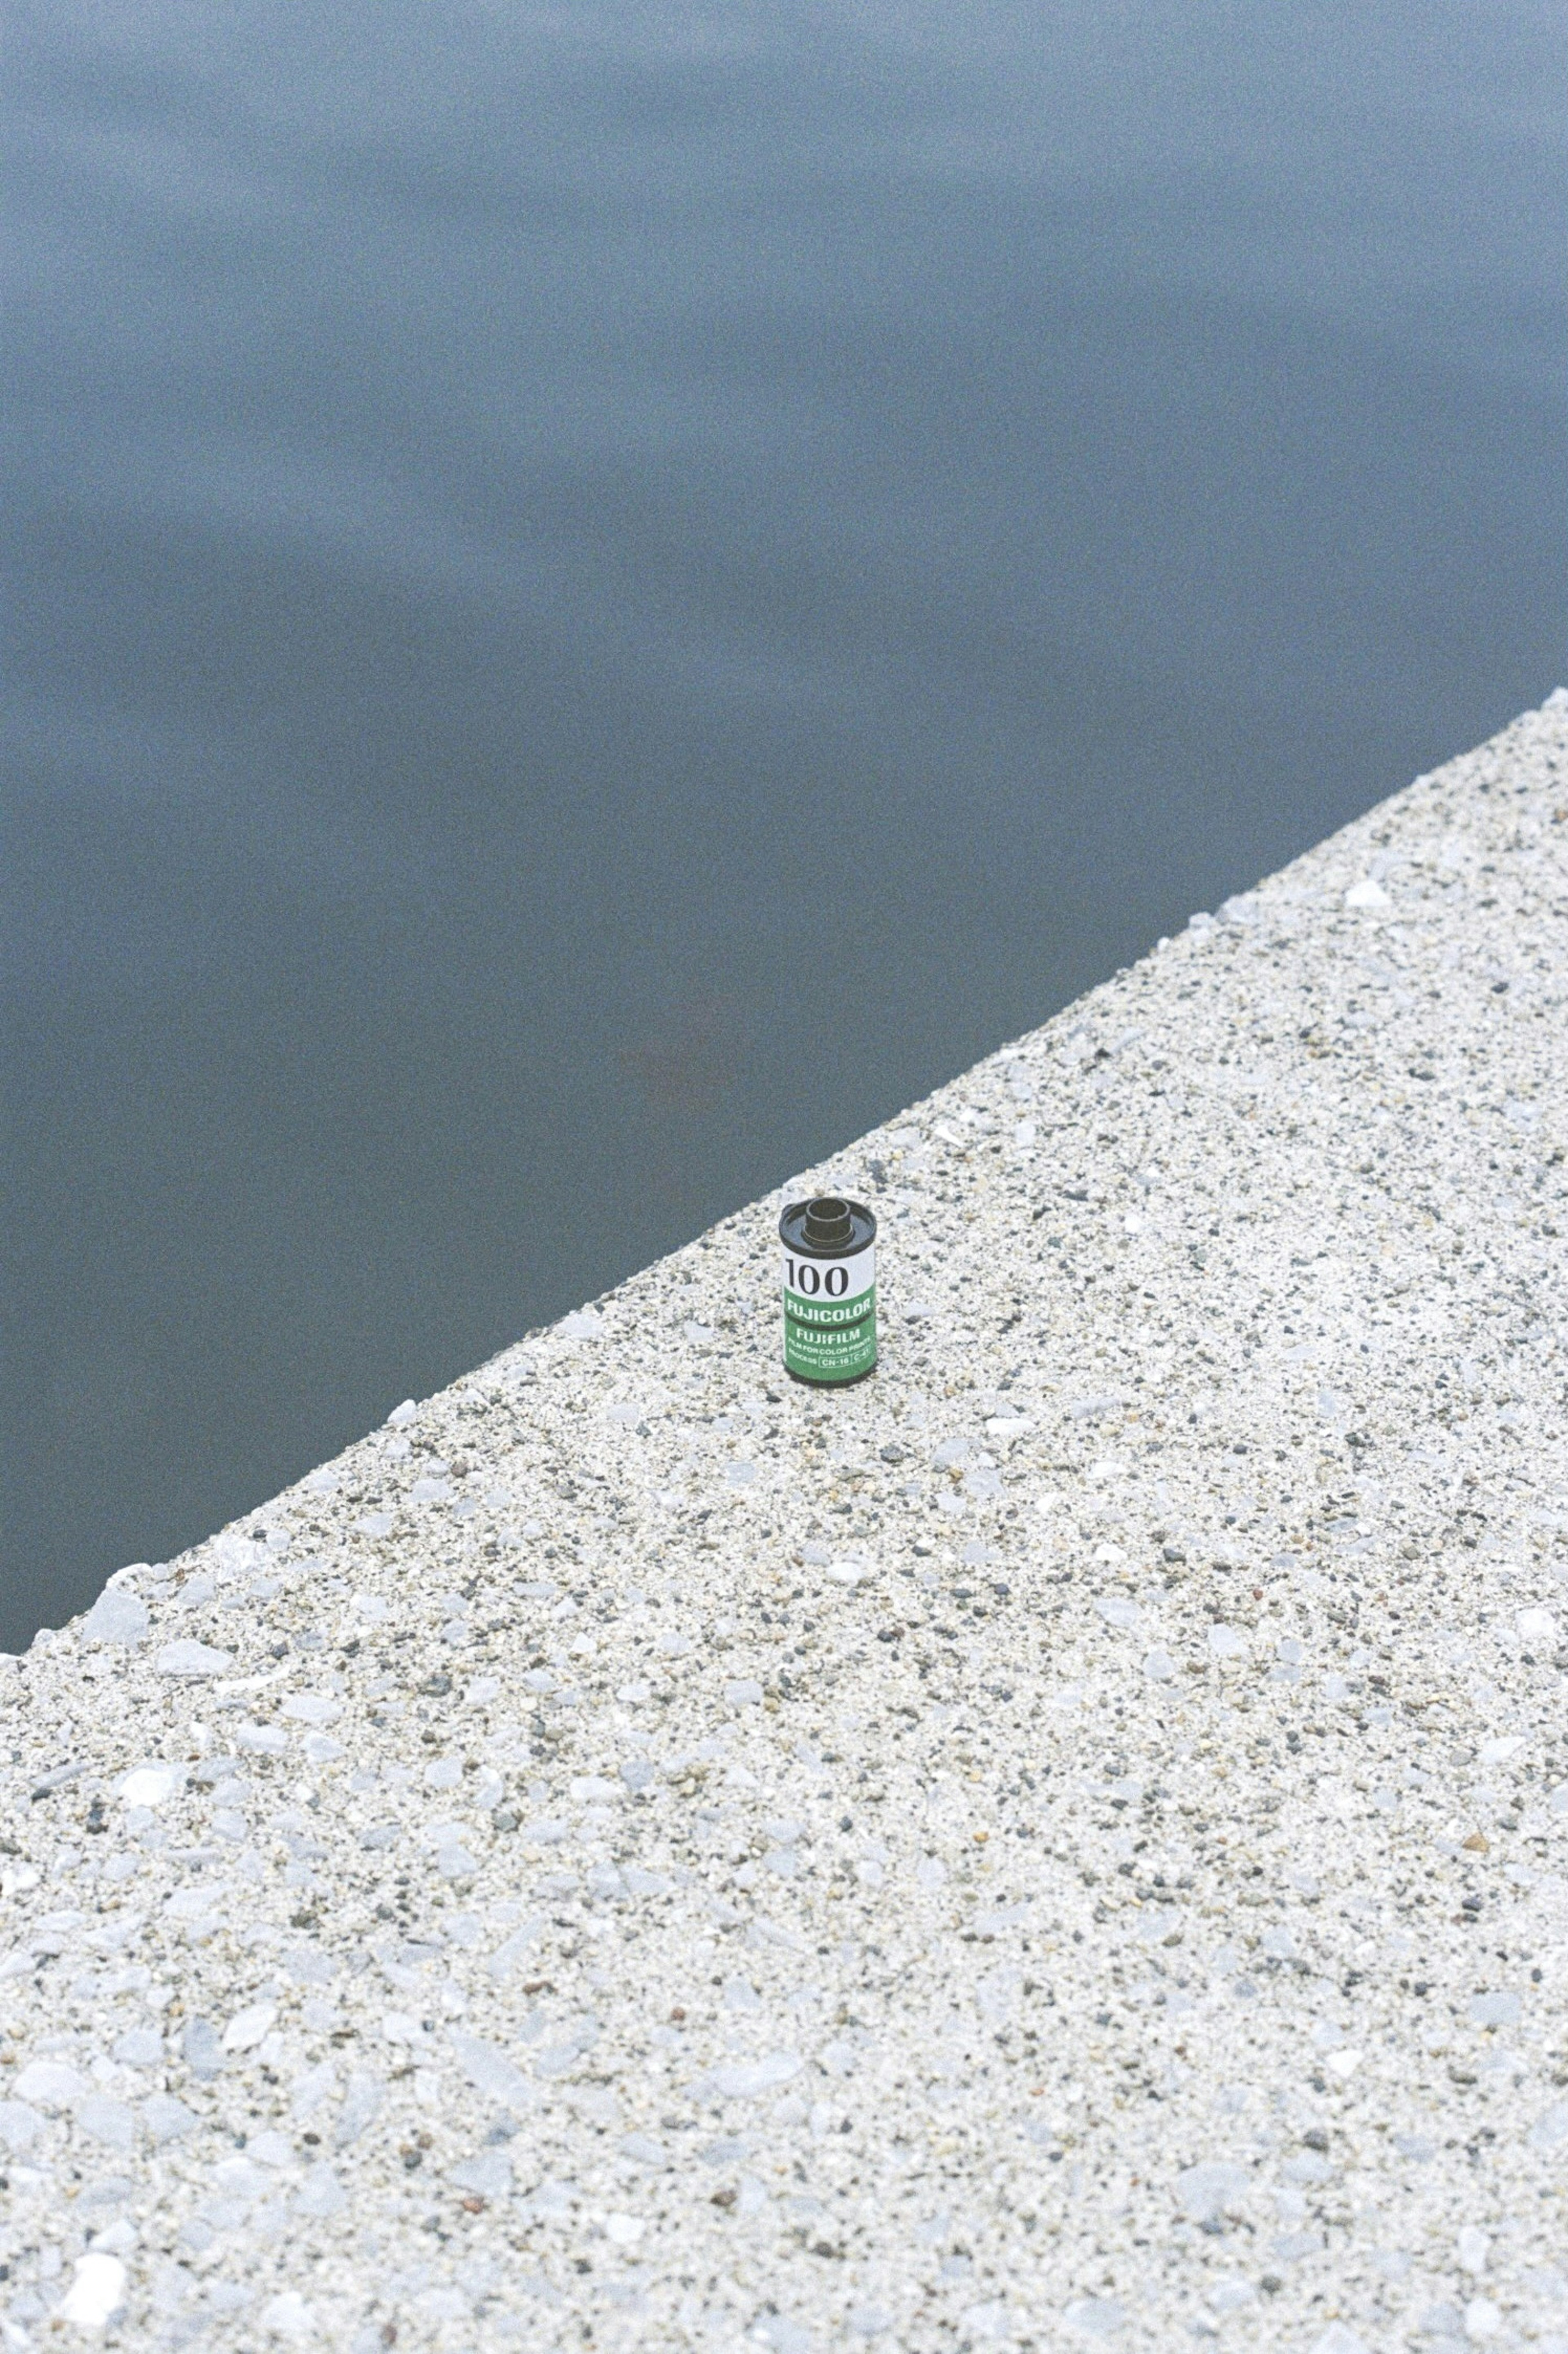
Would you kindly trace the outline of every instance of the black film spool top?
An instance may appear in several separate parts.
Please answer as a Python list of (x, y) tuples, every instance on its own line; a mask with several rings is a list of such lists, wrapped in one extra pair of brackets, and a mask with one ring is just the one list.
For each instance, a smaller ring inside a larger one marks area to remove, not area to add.
[(780, 1217), (779, 1235), (786, 1246), (807, 1257), (849, 1257), (867, 1247), (875, 1240), (876, 1222), (873, 1212), (863, 1204), (834, 1196), (822, 1196), (788, 1206)]

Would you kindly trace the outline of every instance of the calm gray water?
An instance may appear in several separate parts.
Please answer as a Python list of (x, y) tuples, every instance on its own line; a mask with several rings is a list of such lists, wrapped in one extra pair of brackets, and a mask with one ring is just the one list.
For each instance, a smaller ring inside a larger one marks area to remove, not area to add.
[(122, 1560), (163, 1556), (270, 1493), (374, 1420), (641, 1264), (1020, 1031), (1152, 941), (1558, 683), (1568, 606), (1561, 7), (1065, 0), (817, 5), (515, 0), (21, 0), (0, 105), (13, 257), (4, 340), (7, 485), (7, 1375), (3, 1643), (78, 1608)]

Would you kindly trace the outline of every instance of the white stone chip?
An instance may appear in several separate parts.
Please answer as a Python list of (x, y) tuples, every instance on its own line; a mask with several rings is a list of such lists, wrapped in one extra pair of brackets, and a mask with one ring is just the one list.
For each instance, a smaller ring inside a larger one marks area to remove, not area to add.
[(1458, 2232), (1455, 2246), (1456, 2260), (1460, 2269), (1473, 2275), (1478, 2275), (1487, 2269), (1491, 2245), (1491, 2235), (1475, 2224), (1466, 2224)]
[(231, 2053), (248, 2052), (262, 2041), (276, 2023), (278, 2008), (275, 2002), (263, 2001), (243, 2009), (231, 2019), (222, 2035), (222, 2049)]
[(693, 2087), (694, 2094), (717, 2100), (754, 2098), (793, 2080), (800, 2072), (804, 2063), (798, 2053), (780, 2050), (753, 2062), (735, 2062), (713, 2069)]
[(232, 1735), (236, 1747), (244, 1752), (263, 1755), (282, 1756), (288, 1752), (288, 1735), (278, 1727), (244, 1722), (234, 1727)]
[(1251, 2171), (1243, 2164), (1230, 2160), (1207, 2160), (1192, 2165), (1178, 2173), (1175, 2183), (1176, 2194), (1184, 2212), (1194, 2221), (1202, 2222), (1223, 2216), (1250, 2190), (1252, 2180)]
[(21, 2070), (9, 2089), (16, 2100), (50, 2113), (70, 2108), (88, 2094), (89, 2084), (79, 2072), (64, 2062), (44, 2059), (32, 2061)]
[(105, 2327), (124, 2302), (128, 2268), (115, 2254), (92, 2251), (78, 2260), (69, 2287), (57, 2309), (57, 2318), (78, 2327), (96, 2330)]
[(1308, 2354), (1369, 2354), (1366, 2343), (1359, 2334), (1341, 2321), (1334, 2320), (1311, 2342)]
[(201, 1883), (175, 1890), (165, 1902), (163, 1910), (164, 1919), (172, 1923), (203, 1925), (214, 1919), (228, 1900), (228, 1890), (219, 1882)]
[(185, 1786), (185, 1768), (159, 1763), (139, 1766), (122, 1778), (116, 1788), (116, 1797), (127, 1807), (161, 1808)]
[(491, 2200), (505, 2198), (512, 2190), (514, 2175), (512, 2161), (504, 2148), (489, 2147), (452, 2165), (447, 2170), (447, 2179), (455, 2187)]
[(155, 1656), (154, 1665), (158, 1674), (180, 1680), (198, 1681), (227, 1673), (233, 1665), (233, 1654), (191, 1638), (182, 1638), (161, 1648)]
[(82, 1634), (92, 1639), (132, 1648), (143, 1641), (150, 1631), (150, 1614), (144, 1601), (129, 1588), (111, 1585), (99, 1597), (83, 1618)]
[(1083, 2296), (1071, 2301), (1064, 2309), (1063, 2318), (1070, 2328), (1088, 2338), (1105, 2340), (1119, 2335), (1126, 2327), (1128, 2317), (1126, 2306), (1117, 2297)]
[(33, 2147), (43, 2129), (45, 2121), (37, 2109), (18, 2099), (8, 2098), (0, 2101), (0, 2143), (14, 2156), (21, 2156)]
[(317, 2335), (317, 2319), (313, 2309), (297, 2290), (285, 2290), (276, 2295), (263, 2306), (260, 2317), (262, 2327), (271, 2335), (289, 2344), (303, 2344)]
[(295, 2211), (316, 2220), (327, 2220), (340, 2213), (349, 2204), (347, 2191), (330, 2165), (321, 2162), (311, 2168), (294, 2199)]
[(318, 1727), (336, 1722), (344, 1713), (343, 1703), (331, 1694), (309, 1692), (291, 1694), (282, 1702), (280, 1713), (288, 1718)]
[(194, 2112), (177, 2097), (164, 2094), (154, 2094), (142, 2105), (143, 2118), (154, 2142), (160, 2145), (183, 2138), (194, 2129), (198, 2121)]
[(533, 2086), (518, 2067), (493, 2043), (454, 2029), (448, 2037), (452, 2052), (468, 2081), (485, 2096), (515, 2110), (527, 2110), (535, 2100)]
[(341, 2149), (353, 2144), (367, 2128), (378, 2115), (386, 2095), (386, 2080), (368, 2071), (356, 2071), (351, 2074), (342, 2108), (333, 2136), (334, 2146)]
[(108, 2147), (128, 2152), (134, 2146), (136, 2123), (135, 2111), (130, 2105), (107, 2094), (90, 2093), (75, 2104), (74, 2117), (79, 2130)]
[(1568, 2100), (1554, 2102), (1535, 2120), (1526, 2138), (1533, 2147), (1543, 2152), (1550, 2152), (1563, 2147), (1568, 2141)]
[(132, 2253), (140, 2243), (137, 2228), (128, 2217), (122, 2216), (101, 2231), (94, 2232), (90, 2244), (93, 2250), (122, 2256)]

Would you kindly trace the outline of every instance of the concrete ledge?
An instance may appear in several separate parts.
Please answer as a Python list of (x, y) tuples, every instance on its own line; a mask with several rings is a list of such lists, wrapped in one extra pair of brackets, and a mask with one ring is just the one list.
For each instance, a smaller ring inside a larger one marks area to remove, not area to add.
[(123, 1571), (90, 1614), (1, 1670), (0, 2144), (7, 2150), (0, 2324), (5, 2345), (409, 2348), (1171, 2348), (1196, 2339), (1348, 2354), (1419, 2344), (1568, 2347), (1562, 2199), (1568, 2098), (1563, 1230), (1568, 1226), (1568, 698), (1558, 695), (810, 1176), (877, 1202), (885, 1359), (874, 1382), (824, 1397), (779, 1378), (771, 1199), (423, 1404), (175, 1564)]

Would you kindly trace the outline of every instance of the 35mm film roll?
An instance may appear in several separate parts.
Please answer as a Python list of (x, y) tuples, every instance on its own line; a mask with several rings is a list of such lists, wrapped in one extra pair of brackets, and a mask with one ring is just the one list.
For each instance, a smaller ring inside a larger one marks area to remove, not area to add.
[(841, 1385), (863, 1378), (876, 1363), (875, 1282), (875, 1217), (866, 1205), (831, 1195), (789, 1205), (780, 1216), (785, 1368), (794, 1378), (818, 1385)]

